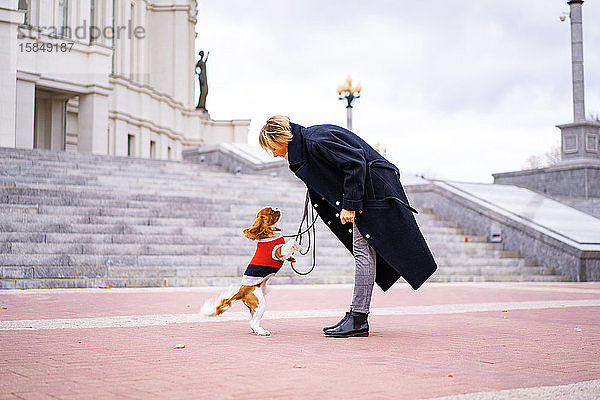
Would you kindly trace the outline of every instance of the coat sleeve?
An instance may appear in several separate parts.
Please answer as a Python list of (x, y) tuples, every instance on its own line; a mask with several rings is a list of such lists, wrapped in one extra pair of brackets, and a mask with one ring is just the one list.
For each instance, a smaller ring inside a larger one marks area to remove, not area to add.
[(363, 149), (354, 147), (345, 142), (333, 135), (329, 135), (325, 138), (320, 138), (317, 140), (307, 139), (306, 144), (308, 153), (326, 165), (328, 165), (344, 173), (344, 180), (343, 184), (344, 192), (342, 204), (342, 208), (351, 211), (357, 211), (362, 210), (364, 187), (366, 171), (366, 163)]

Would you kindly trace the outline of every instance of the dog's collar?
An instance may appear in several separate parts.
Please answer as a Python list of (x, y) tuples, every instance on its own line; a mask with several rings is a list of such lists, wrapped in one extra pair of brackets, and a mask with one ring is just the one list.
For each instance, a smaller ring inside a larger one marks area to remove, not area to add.
[(260, 242), (269, 242), (271, 241), (279, 238), (282, 237), (282, 233), (280, 231), (267, 238), (257, 240)]

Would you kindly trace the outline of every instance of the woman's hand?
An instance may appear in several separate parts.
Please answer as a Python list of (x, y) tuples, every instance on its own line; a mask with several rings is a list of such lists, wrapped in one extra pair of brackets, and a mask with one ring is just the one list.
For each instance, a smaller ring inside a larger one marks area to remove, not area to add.
[(344, 224), (348, 222), (354, 222), (355, 215), (355, 211), (351, 211), (343, 209), (342, 209), (340, 213), (340, 219), (342, 224)]

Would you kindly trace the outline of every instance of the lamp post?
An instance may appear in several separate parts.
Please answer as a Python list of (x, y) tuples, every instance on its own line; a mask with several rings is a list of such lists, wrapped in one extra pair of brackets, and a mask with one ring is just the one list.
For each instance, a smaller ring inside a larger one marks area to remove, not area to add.
[(348, 77), (345, 83), (338, 87), (339, 100), (346, 100), (347, 102), (346, 111), (347, 109), (347, 129), (352, 131), (352, 104), (354, 100), (360, 98), (360, 91), (363, 89), (359, 83), (357, 86), (352, 86), (352, 81), (350, 77)]

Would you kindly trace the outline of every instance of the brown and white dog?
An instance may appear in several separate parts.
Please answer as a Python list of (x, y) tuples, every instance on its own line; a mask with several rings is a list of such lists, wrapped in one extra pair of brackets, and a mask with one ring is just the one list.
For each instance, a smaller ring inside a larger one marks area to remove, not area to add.
[(294, 262), (292, 255), (295, 251), (304, 251), (293, 239), (286, 243), (279, 228), (274, 226), (280, 219), (281, 213), (277, 208), (265, 207), (259, 211), (253, 224), (243, 231), (246, 238), (258, 241), (256, 251), (243, 276), (240, 288), (233, 293), (225, 294), (215, 301), (205, 301), (201, 312), (208, 316), (216, 316), (221, 314), (229, 308), (235, 300), (241, 300), (248, 308), (250, 312), (250, 325), (253, 333), (266, 336), (271, 334), (261, 327), (260, 323), (266, 307), (265, 297), (267, 281), (279, 271), (284, 261)]

